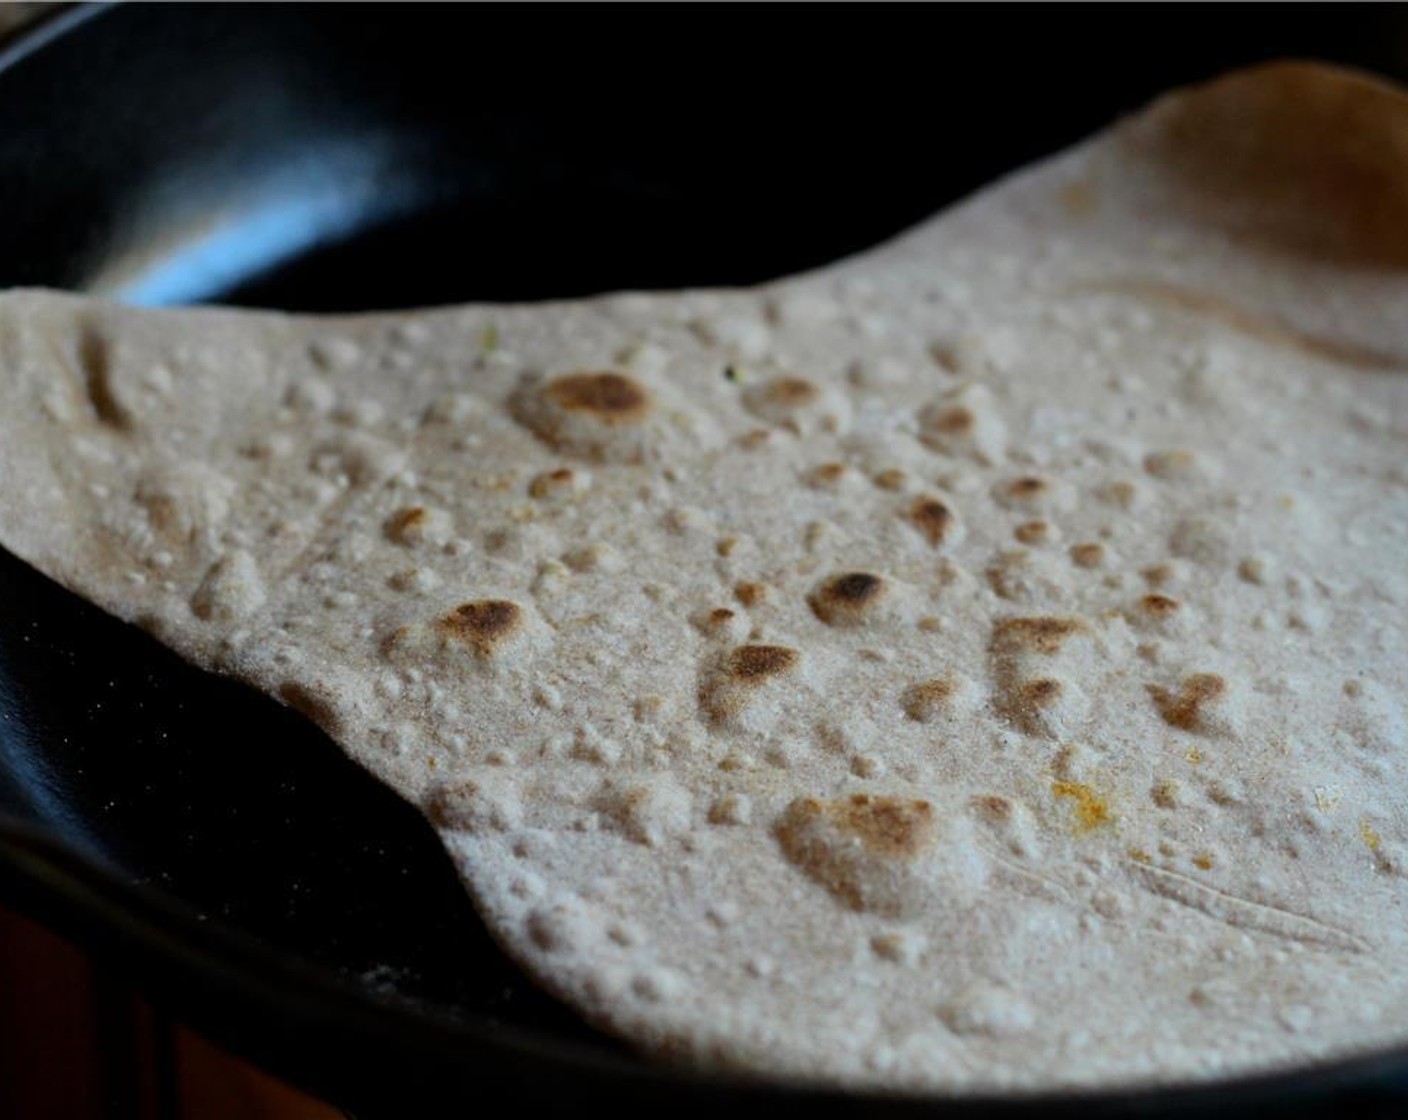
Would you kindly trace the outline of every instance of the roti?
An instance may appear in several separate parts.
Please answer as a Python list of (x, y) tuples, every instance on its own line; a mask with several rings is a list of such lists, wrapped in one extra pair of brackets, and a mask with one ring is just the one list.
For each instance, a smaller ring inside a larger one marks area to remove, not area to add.
[(143, 311), (37, 290), (0, 295), (0, 543), (58, 581), (211, 669), (239, 677), (300, 710), (434, 823), (490, 930), (524, 968), (583, 1015), (663, 1059), (775, 1078), (903, 1092), (1013, 1091), (1204, 1079), (1319, 1060), (1408, 1042), (1408, 720), (1408, 568), (1408, 98), (1377, 80), (1320, 66), (1278, 63), (1172, 95), (1082, 145), (996, 185), (886, 246), (820, 271), (763, 287), (324, 319), (217, 309)]

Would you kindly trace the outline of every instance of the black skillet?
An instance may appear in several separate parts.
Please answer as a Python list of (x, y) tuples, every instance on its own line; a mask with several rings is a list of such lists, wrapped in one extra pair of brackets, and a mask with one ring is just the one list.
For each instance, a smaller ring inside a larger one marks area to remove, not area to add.
[[(179, 5), (81, 9), (58, 15), (0, 53), (0, 282), (96, 291), (137, 302), (217, 301), (301, 310), (346, 310), (578, 295), (607, 290), (756, 282), (828, 261), (892, 234), (1000, 173), (1073, 141), (1164, 88), (1264, 57), (1311, 54), (1408, 78), (1408, 13), (1402, 8), (1121, 9), (547, 8)], [(516, 1107), (761, 1111), (800, 1105), (829, 1115), (899, 1111), (940, 1115), (1244, 1112), (1250, 1107), (1388, 1115), (1408, 1108), (1408, 1051), (1275, 1078), (1198, 1089), (1030, 1101), (892, 1102), (684, 1075), (639, 1060), (536, 992), (491, 944), (422, 820), (299, 718), (239, 686), (202, 674), (0, 552), (0, 903), (25, 909), (131, 975), (182, 1018), (274, 1071), (363, 1115), (412, 1116), (507, 1095)]]

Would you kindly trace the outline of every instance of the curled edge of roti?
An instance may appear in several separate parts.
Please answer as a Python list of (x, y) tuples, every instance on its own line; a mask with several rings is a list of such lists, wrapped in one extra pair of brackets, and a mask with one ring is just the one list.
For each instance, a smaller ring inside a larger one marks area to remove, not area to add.
[[(749, 1072), (900, 1091), (1007, 1090), (1197, 1078), (1336, 1055), (1408, 1037), (1408, 936), (1381, 916), (1405, 905), (1408, 821), (1393, 799), (1408, 751), (1403, 630), (1383, 602), (1408, 602), (1408, 589), (1384, 561), (1403, 508), (1404, 379), (1406, 278), (1327, 244), (1316, 182), (1282, 196), (1251, 172), (1288, 119), (1317, 122), (1280, 166), (1294, 174), (1320, 137), (1348, 183), (1374, 178), (1329, 122), (1347, 112), (1358, 135), (1401, 135), (1405, 98), (1360, 76), (1284, 63), (1177, 93), (1080, 147), (1008, 179), (889, 245), (817, 273), (757, 289), (330, 319), (228, 311), (136, 312), (41, 292), (0, 295), (0, 542), (81, 594), (150, 629), (197, 662), (241, 677), (303, 710), (435, 823), (493, 934), (535, 977), (594, 1021), (663, 1057)], [(1241, 174), (1184, 174), (1210, 160)]]
[(1130, 131), (1132, 139), (1187, 198), (1185, 220), (1206, 228), (1219, 227), (1264, 247), (1355, 266), (1388, 269), (1408, 268), (1408, 92), (1369, 75), (1309, 62), (1276, 62), (1237, 72), (1158, 100)]

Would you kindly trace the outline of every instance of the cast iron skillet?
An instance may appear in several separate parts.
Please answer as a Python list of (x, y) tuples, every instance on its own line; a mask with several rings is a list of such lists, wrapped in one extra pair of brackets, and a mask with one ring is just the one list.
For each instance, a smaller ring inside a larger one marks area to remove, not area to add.
[[(1073, 141), (1164, 88), (1263, 57), (1312, 54), (1408, 76), (1408, 22), (1402, 9), (1278, 10), (1272, 15), (1216, 10), (892, 10), (877, 19), (853, 10), (289, 7), (197, 5), (82, 9), (58, 16), (0, 54), (0, 285), (54, 285), (148, 303), (216, 301), (304, 310), (349, 310), (762, 281), (872, 245), (1002, 172)], [(896, 1102), (684, 1074), (646, 1063), (587, 1029), (524, 981), (486, 937), (440, 848), (421, 819), (298, 717), (239, 686), (203, 674), (0, 552), (0, 902), (27, 910), (131, 974), (187, 1021), (280, 1074), (366, 1116), (470, 1105), (503, 1091), (519, 1106), (761, 1110), (796, 1104), (827, 1114), (888, 1111), (953, 1115), (1231, 1112), (1262, 1104), (1297, 1113), (1350, 1105), (1365, 1117), (1408, 1105), (1408, 1052), (1313, 1071), (1199, 1089), (1029, 1101)]]

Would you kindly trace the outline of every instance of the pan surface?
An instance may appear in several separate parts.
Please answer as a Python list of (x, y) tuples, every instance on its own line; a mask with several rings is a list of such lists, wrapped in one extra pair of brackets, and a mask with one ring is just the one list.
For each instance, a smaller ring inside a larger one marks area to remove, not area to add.
[[(764, 281), (871, 246), (996, 176), (1081, 137), (1161, 90), (1265, 57), (1312, 54), (1408, 79), (1408, 14), (1401, 8), (1261, 12), (1007, 9), (862, 18), (856, 9), (782, 9), (767, 23), (749, 12), (449, 7), (148, 5), (66, 12), (0, 55), (0, 284), (68, 287), (138, 303), (223, 302), (294, 310), (339, 311)], [(436, 839), (418, 816), (298, 717), (245, 688), (204, 674), (0, 552), (0, 902), (25, 908), (132, 973), (203, 1031), (363, 1115), (473, 1102), (505, 1088), (521, 1103), (581, 1107), (598, 1100), (619, 1111), (696, 1104), (754, 1110), (798, 1103), (825, 1113), (1228, 1112), (1256, 1103), (1308, 1112), (1332, 1105), (1388, 1114), (1408, 1103), (1408, 1053), (1386, 1055), (1319, 1071), (1186, 1091), (1008, 1102), (880, 1101), (680, 1074), (641, 1061), (537, 992), (488, 940)]]

